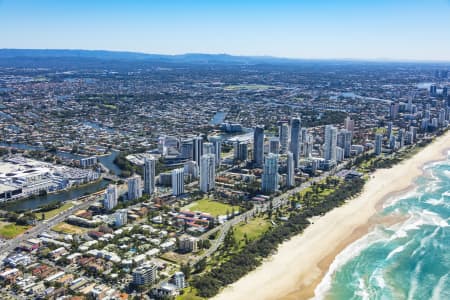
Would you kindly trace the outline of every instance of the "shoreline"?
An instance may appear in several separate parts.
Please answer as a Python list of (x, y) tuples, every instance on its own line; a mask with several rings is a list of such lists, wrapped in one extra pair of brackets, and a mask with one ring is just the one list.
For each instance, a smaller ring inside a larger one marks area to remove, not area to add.
[(415, 155), (389, 169), (380, 169), (373, 173), (366, 184), (362, 193), (342, 206), (334, 209), (323, 216), (312, 219), (312, 224), (301, 234), (296, 236), (280, 245), (277, 252), (256, 269), (223, 290), (213, 300), (240, 299), (276, 299), (289, 300), (308, 299), (314, 297), (314, 291), (328, 271), (336, 256), (348, 246), (369, 232), (375, 225), (385, 222), (391, 222), (395, 223), (401, 220), (385, 220), (377, 214), (383, 209), (383, 204), (388, 200), (403, 194), (415, 187), (414, 181), (424, 173), (424, 167), (431, 163), (445, 159), (450, 146), (450, 132), (449, 130)]

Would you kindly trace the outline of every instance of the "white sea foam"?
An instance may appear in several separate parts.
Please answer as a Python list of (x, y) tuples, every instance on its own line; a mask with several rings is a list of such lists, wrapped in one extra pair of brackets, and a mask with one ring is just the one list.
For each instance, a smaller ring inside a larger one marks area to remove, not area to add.
[(412, 257), (416, 255), (419, 250), (425, 249), (426, 245), (431, 241), (432, 241), (437, 234), (441, 228), (442, 227), (436, 227), (434, 231), (429, 235), (421, 239), (419, 247), (413, 251), (413, 252), (411, 255)]
[(438, 206), (442, 204), (443, 204), (443, 198), (438, 199), (430, 198), (432, 199), (427, 199), (429, 200), (425, 201), (426, 203), (434, 206)]
[(376, 268), (370, 277), (370, 278), (369, 282), (373, 282), (382, 290), (386, 288), (386, 283), (384, 279), (383, 273), (383, 269), (381, 268)]
[(417, 190), (419, 189), (415, 188), (410, 190), (409, 190), (403, 194), (389, 197), (383, 204), (383, 209), (396, 205), (398, 202), (409, 198), (418, 197), (422, 194)]
[(386, 260), (388, 260), (394, 256), (395, 254), (403, 252), (414, 240), (410, 240), (405, 244), (398, 247), (391, 251), (386, 258)]
[(411, 280), (410, 289), (408, 293), (408, 300), (410, 300), (414, 299), (414, 295), (417, 289), (418, 281), (418, 276), (419, 276), (422, 265), (422, 261), (419, 261), (416, 266), (414, 272), (411, 276)]
[[(336, 256), (329, 269), (315, 290), (315, 295), (313, 299), (324, 299), (327, 295), (332, 286), (333, 280), (333, 276), (345, 265), (354, 258), (358, 256), (366, 249), (375, 243), (385, 243), (387, 246), (392, 240), (404, 238), (408, 236), (408, 232), (418, 230), (425, 226), (432, 226), (434, 230), (429, 234), (420, 240), (420, 245), (413, 251), (411, 256), (421, 253), (426, 255), (426, 250), (430, 243), (437, 247), (444, 247), (435, 239), (439, 232), (445, 233), (441, 228), (449, 227), (450, 218), (444, 219), (438, 214), (432, 211), (418, 207), (411, 207), (409, 210), (409, 216), (407, 220), (399, 224), (393, 225), (385, 229), (381, 226), (377, 227), (371, 232), (348, 246), (340, 253)], [(443, 188), (443, 181), (437, 175), (430, 170), (431, 178), (426, 180), (423, 185), (421, 181), (415, 188), (409, 190), (403, 194), (394, 196), (385, 201), (383, 208), (392, 206), (403, 200), (413, 198), (419, 198), (419, 202), (426, 203), (435, 206), (445, 206), (450, 205), (446, 197), (450, 197), (450, 191), (443, 192), (440, 199), (422, 199), (429, 190), (434, 190), (438, 187)], [(389, 287), (383, 276), (383, 267), (378, 267), (372, 274), (367, 282), (355, 280), (351, 288), (358, 291), (358, 296), (363, 298), (370, 295), (370, 286), (380, 287), (380, 291)], [(417, 295), (417, 291), (419, 288), (419, 276), (423, 263), (419, 261), (410, 279), (410, 289), (408, 293), (408, 299), (414, 299)], [(433, 299), (437, 299), (441, 296), (442, 290), (447, 288), (446, 283), (448, 278), (445, 277), (440, 279), (433, 291)], [(387, 255), (386, 260), (391, 259), (408, 248), (408, 243), (417, 243), (417, 239), (410, 239), (409, 242), (394, 249)], [(438, 165), (450, 165), (450, 161), (444, 162), (436, 162), (423, 167), (426, 169), (434, 167)], [(450, 171), (445, 171), (445, 175), (450, 178)]]
[(450, 193), (446, 192), (445, 192), (440, 199), (430, 199), (426, 201), (426, 203), (435, 206), (439, 206), (450, 207), (450, 203), (447, 203), (447, 202), (444, 197), (445, 196), (449, 197), (450, 195)]
[(430, 179), (427, 182), (425, 186), (424, 192), (426, 193), (430, 193), (434, 192), (439, 189), (442, 185), (442, 180), (434, 173), (435, 172), (430, 170), (429, 174), (427, 174)]
[(446, 177), (449, 178), (450, 178), (450, 171), (446, 170), (443, 171), (443, 172)]
[(438, 166), (445, 166), (449, 165), (450, 161), (450, 150), (447, 156), (446, 160), (438, 161), (433, 162), (425, 164), (423, 167), (423, 170), (426, 170), (434, 168)]
[(389, 240), (390, 241), (400, 238), (403, 238), (407, 236), (407, 232), (413, 230), (417, 230), (421, 227), (425, 225), (431, 225), (441, 227), (447, 227), (449, 226), (447, 221), (443, 219), (437, 214), (428, 210), (422, 210), (420, 211), (413, 211), (408, 219), (404, 223), (391, 226), (389, 229), (395, 231)]
[[(357, 256), (365, 249), (378, 242), (385, 242), (386, 244), (396, 239), (407, 237), (408, 231), (420, 229), (421, 226), (428, 225), (432, 225), (440, 228), (449, 226), (446, 220), (443, 219), (437, 214), (428, 210), (423, 210), (419, 211), (413, 211), (408, 219), (404, 223), (393, 225), (387, 229), (394, 232), (391, 236), (380, 227), (376, 227), (373, 231), (369, 233), (365, 236), (351, 244), (340, 253), (336, 257), (330, 266), (328, 271), (320, 283), (315, 290), (315, 297), (312, 299), (324, 299), (331, 286), (332, 280), (332, 276), (343, 266), (353, 258)], [(397, 253), (403, 251), (408, 244), (414, 242), (411, 239), (408, 243), (397, 248), (388, 254), (388, 259)], [(437, 232), (428, 238), (431, 240)], [(423, 247), (428, 240), (424, 240), (422, 247)]]
[(426, 188), (424, 190), (425, 193), (431, 193), (435, 192), (439, 189), (441, 185), (441, 181), (440, 181), (436, 179), (427, 184)]
[(370, 299), (370, 295), (367, 289), (367, 287), (363, 279), (361, 278), (359, 278), (358, 290), (355, 291), (355, 293), (356, 295), (362, 297), (360, 298), (364, 300), (368, 300)]
[(441, 297), (442, 292), (445, 287), (446, 279), (448, 277), (448, 273), (446, 274), (440, 278), (437, 284), (433, 289), (432, 293), (432, 297), (431, 300), (437, 300), (444, 299), (445, 295)]
[(385, 231), (378, 227), (376, 227), (373, 231), (348, 246), (341, 252), (336, 256), (334, 260), (330, 266), (328, 271), (323, 278), (315, 290), (315, 295), (313, 299), (324, 299), (327, 293), (331, 287), (332, 277), (340, 268), (353, 258), (359, 255), (363, 250), (367, 248), (371, 245), (377, 242), (382, 241), (387, 239), (388, 237)]

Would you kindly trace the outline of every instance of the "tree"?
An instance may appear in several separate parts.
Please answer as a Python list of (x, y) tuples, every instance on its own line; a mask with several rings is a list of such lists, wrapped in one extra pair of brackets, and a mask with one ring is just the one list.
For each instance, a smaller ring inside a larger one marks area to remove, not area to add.
[(202, 248), (205, 249), (209, 249), (211, 247), (211, 243), (210, 240), (206, 239), (202, 241)]
[(235, 245), (235, 241), (236, 242), (234, 238), (233, 229), (231, 228), (227, 233), (225, 236), (224, 241), (224, 248), (227, 249), (231, 248)]
[(269, 203), (268, 215), (270, 219), (272, 218), (273, 204), (273, 200), (271, 199)]
[(180, 270), (185, 276), (185, 277), (187, 281), (190, 277), (192, 270), (192, 269), (189, 263), (185, 264), (181, 264)]
[(244, 237), (245, 244), (248, 244), (250, 240), (249, 239), (247, 235), (247, 232), (246, 234), (245, 232)]
[(204, 258), (203, 258), (196, 263), (195, 266), (196, 273), (200, 273), (205, 270), (205, 269), (207, 265), (207, 261), (205, 256)]

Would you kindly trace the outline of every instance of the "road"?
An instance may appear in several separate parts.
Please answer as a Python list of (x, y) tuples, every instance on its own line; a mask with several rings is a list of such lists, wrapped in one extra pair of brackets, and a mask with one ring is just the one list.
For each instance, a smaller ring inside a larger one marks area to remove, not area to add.
[[(24, 234), (13, 239), (7, 240), (4, 244), (0, 246), (0, 253), (7, 253), (19, 246), (24, 240), (35, 237), (45, 231), (49, 230), (57, 224), (63, 221), (75, 212), (82, 209), (86, 209), (95, 202), (99, 201), (105, 191), (100, 191), (90, 195), (81, 197), (75, 201), (82, 202), (48, 220), (37, 222), (39, 223)], [(249, 211), (239, 215), (219, 226), (209, 231), (200, 237), (202, 240), (219, 230), (219, 235), (213, 242), (210, 248), (204, 253), (196, 258), (192, 263), (194, 264), (200, 260), (213, 254), (219, 248), (230, 228), (245, 220), (253, 217), (257, 211), (264, 212), (269, 208), (270, 203), (266, 203), (261, 205), (257, 205)], [(295, 194), (306, 188), (310, 187), (314, 183), (320, 182), (341, 169), (343, 165), (340, 165), (331, 171), (325, 172), (321, 175), (310, 180), (293, 189), (289, 190), (281, 195), (275, 197), (272, 201), (273, 208), (277, 208), (288, 203), (290, 196)], [(192, 186), (198, 182), (192, 182), (187, 186)], [(228, 171), (227, 170), (219, 173), (219, 174)]]
[(78, 210), (86, 209), (91, 205), (96, 202), (102, 197), (101, 195), (105, 191), (100, 191), (85, 197), (87, 196), (79, 197), (76, 201), (80, 202), (69, 209), (65, 211), (60, 213), (52, 218), (48, 220), (40, 221), (33, 227), (23, 234), (13, 239), (7, 241), (0, 246), (0, 253), (8, 253), (18, 247), (20, 243), (28, 239), (36, 237), (43, 232), (50, 230), (54, 226), (59, 223), (63, 221)]
[[(213, 242), (210, 248), (206, 252), (199, 256), (194, 259), (191, 264), (193, 265), (202, 259), (210, 256), (219, 248), (223, 241), (230, 228), (238, 224), (239, 223), (251, 218), (258, 212), (264, 212), (269, 209), (270, 203), (267, 202), (261, 205), (257, 205), (250, 210), (230, 220), (219, 226), (218, 226), (202, 235), (199, 239), (205, 239), (212, 234), (218, 231), (220, 231), (219, 235)], [(323, 173), (319, 176), (311, 178), (309, 181), (303, 183), (299, 186), (293, 189), (287, 191), (281, 195), (273, 198), (272, 203), (274, 209), (289, 203), (289, 197), (309, 187), (314, 183), (317, 183), (323, 180), (327, 177), (333, 175), (344, 167), (344, 164), (340, 164), (335, 168), (329, 171)]]
[(206, 251), (202, 254), (196, 257), (190, 264), (194, 264), (202, 259), (211, 255), (216, 251), (222, 243), (224, 239), (230, 228), (244, 221), (253, 217), (254, 213), (256, 213), (256, 207), (250, 210), (233, 218), (222, 225), (215, 228), (209, 231), (202, 236), (204, 238), (208, 236), (217, 231), (219, 231), (219, 235), (212, 243), (211, 247)]

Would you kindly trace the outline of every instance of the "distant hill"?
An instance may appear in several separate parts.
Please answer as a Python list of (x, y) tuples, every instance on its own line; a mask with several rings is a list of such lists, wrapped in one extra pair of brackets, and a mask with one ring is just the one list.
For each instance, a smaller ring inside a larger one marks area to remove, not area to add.
[[(250, 65), (262, 67), (269, 67), (278, 66), (284, 68), (296, 68), (301, 65), (303, 67), (309, 66), (314, 68), (335, 66), (336, 67), (345, 67), (357, 65), (367, 65), (381, 67), (385, 65), (415, 65), (421, 62), (400, 62), (376, 60), (365, 61), (348, 59), (346, 60), (331, 60), (297, 59), (281, 58), (266, 56), (236, 56), (225, 54), (210, 54), (194, 53), (178, 55), (167, 55), (120, 51), (91, 50), (39, 49), (0, 49), (0, 67), (37, 68), (49, 68), (58, 70), (81, 69), (112, 69), (125, 71), (138, 68), (137, 69), (150, 67), (172, 67), (176, 66), (187, 67), (209, 68), (212, 66), (243, 66)], [(432, 63), (437, 66), (441, 63)]]
[(49, 58), (53, 59), (57, 58), (74, 59), (78, 58), (83, 59), (94, 59), (122, 61), (136, 61), (155, 62), (176, 63), (199, 64), (249, 64), (272, 63), (291, 63), (299, 60), (270, 57), (235, 56), (224, 54), (206, 54), (196, 53), (177, 55), (169, 55), (149, 54), (133, 52), (110, 51), (96, 50), (74, 50), (30, 49), (0, 49), (0, 59), (23, 58), (33, 58), (38, 59)]

